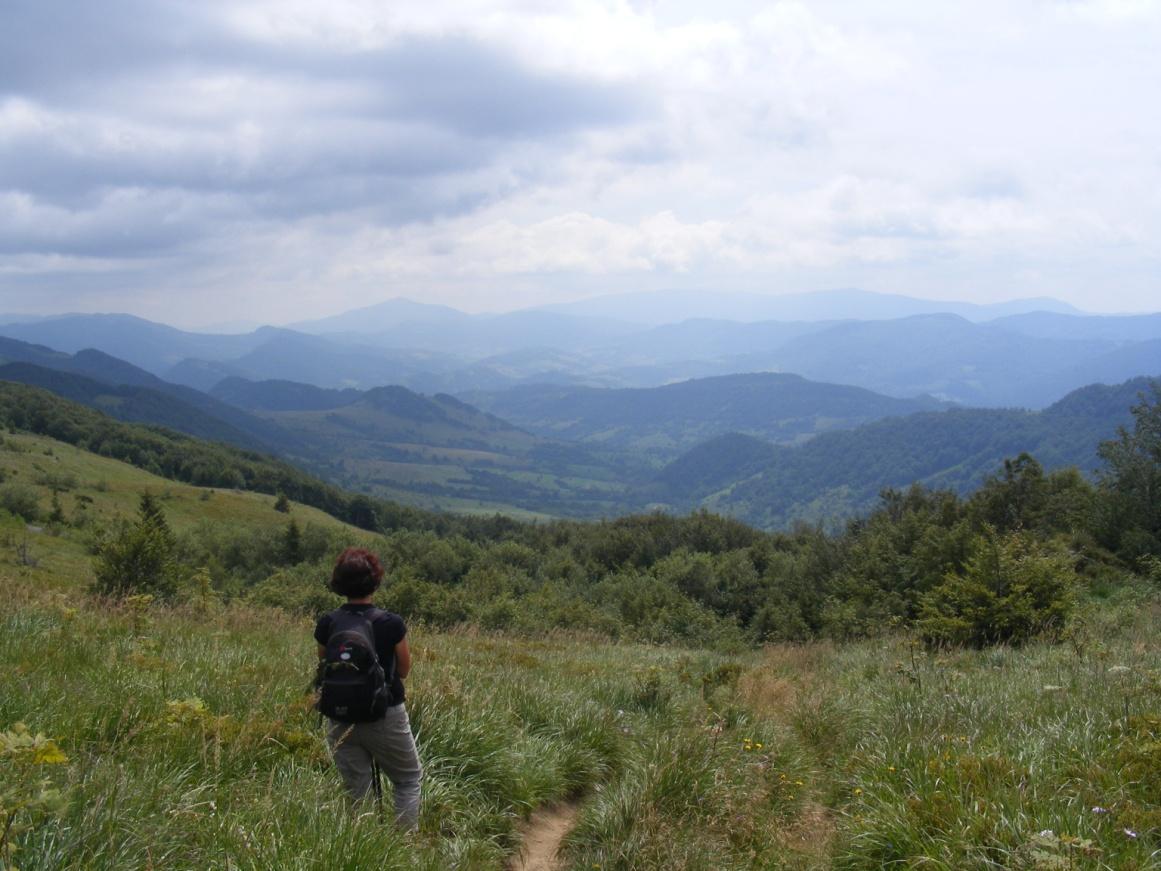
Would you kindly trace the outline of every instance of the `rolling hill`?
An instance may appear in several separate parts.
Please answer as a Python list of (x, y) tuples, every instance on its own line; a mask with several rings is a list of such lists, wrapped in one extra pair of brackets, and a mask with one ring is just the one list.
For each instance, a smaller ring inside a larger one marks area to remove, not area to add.
[[(309, 447), (307, 456), (286, 455), (343, 486), (425, 507), (478, 512), (502, 510), (546, 515), (587, 516), (617, 514), (626, 487), (647, 480), (651, 466), (635, 457), (536, 436), (448, 395), (424, 396), (398, 386), (374, 388), (368, 391), (329, 391), (279, 381), (254, 383), (232, 378), (216, 387), (216, 394), (293, 433)], [(325, 461), (312, 462), (314, 456), (326, 456)]]
[(0, 337), (0, 379), (40, 386), (76, 402), (103, 410), (121, 420), (159, 425), (197, 436), (256, 450), (301, 450), (306, 447), (292, 435), (275, 425), (191, 388), (169, 383), (133, 365), (99, 351), (87, 349), (71, 355), (40, 346)]
[(823, 434), (798, 447), (772, 446), (728, 435), (708, 442), (666, 467), (648, 486), (634, 493), (638, 506), (682, 511), (704, 506), (763, 528), (785, 528), (797, 521), (831, 523), (860, 514), (873, 506), (882, 487), (905, 487), (914, 482), (967, 494), (1001, 466), (1003, 460), (1028, 451), (1048, 469), (1072, 466), (1090, 474), (1097, 466), (1096, 446), (1132, 420), (1129, 409), (1149, 384), (1148, 379), (1137, 379), (1115, 386), (1093, 385), (1074, 392), (1041, 412), (997, 409), (958, 409), (880, 420), (852, 430)]
[(829, 430), (850, 428), (882, 417), (941, 409), (946, 405), (928, 397), (901, 399), (880, 395), (864, 389), (809, 381), (794, 374), (757, 373), (690, 380), (655, 388), (607, 389), (538, 385), (514, 388), (503, 392), (465, 394), (467, 400), (539, 435), (672, 457), (709, 438), (731, 432), (745, 433), (778, 443), (792, 443)]

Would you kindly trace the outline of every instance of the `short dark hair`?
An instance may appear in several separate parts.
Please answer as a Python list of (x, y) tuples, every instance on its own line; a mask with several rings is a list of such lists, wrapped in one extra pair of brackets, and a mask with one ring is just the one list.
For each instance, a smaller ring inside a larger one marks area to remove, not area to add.
[(362, 548), (349, 547), (339, 555), (333, 570), (330, 586), (335, 593), (351, 598), (360, 598), (373, 592), (380, 586), (384, 573), (382, 566), (374, 553)]

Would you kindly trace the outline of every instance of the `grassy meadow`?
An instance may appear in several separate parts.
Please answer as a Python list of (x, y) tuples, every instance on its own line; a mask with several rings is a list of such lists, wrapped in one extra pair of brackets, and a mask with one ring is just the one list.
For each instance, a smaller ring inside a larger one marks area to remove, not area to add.
[[(401, 836), (370, 808), (348, 808), (306, 694), (313, 668), (311, 619), (240, 596), (184, 594), (168, 605), (139, 596), (113, 602), (90, 595), (92, 531), (135, 510), (141, 492), (153, 492), (177, 534), (212, 523), (244, 530), (281, 529), (286, 521), (269, 496), (183, 486), (43, 438), (5, 434), (0, 459), (6, 484), (22, 484), (49, 513), (53, 490), (68, 524), (28, 524), (0, 511), (0, 868), (36, 869), (500, 869), (518, 852), (520, 824), (538, 807), (566, 802), (579, 806), (578, 822), (563, 842), (562, 867), (572, 869), (1143, 869), (1161, 866), (1161, 603), (1143, 581), (1090, 596), (1062, 644), (931, 651), (901, 632), (859, 642), (772, 645), (736, 653), (623, 643), (572, 632), (515, 638), (468, 629), (436, 631), (413, 621), (408, 706), (426, 770), (420, 832)], [(376, 538), (295, 503), (295, 522), (373, 544)]]

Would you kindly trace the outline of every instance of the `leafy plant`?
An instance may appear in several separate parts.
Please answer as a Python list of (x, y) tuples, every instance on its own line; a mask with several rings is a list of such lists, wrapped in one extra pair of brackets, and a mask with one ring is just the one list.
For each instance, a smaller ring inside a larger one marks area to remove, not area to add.
[(66, 764), (69, 760), (56, 743), (42, 734), (33, 734), (23, 722), (16, 722), (10, 730), (0, 732), (0, 812), (0, 868), (17, 871), (12, 859), (17, 849), (15, 839), (28, 832), (49, 816), (59, 812), (64, 804), (64, 798), (51, 777), (42, 774), (44, 767)]

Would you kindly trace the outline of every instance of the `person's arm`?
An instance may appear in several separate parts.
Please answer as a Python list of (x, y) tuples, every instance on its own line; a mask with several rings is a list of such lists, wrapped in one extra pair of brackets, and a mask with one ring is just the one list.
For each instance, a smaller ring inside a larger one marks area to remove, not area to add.
[(404, 679), (408, 676), (411, 666), (411, 655), (406, 637), (395, 645), (394, 650), (395, 656), (396, 674), (398, 678)]

